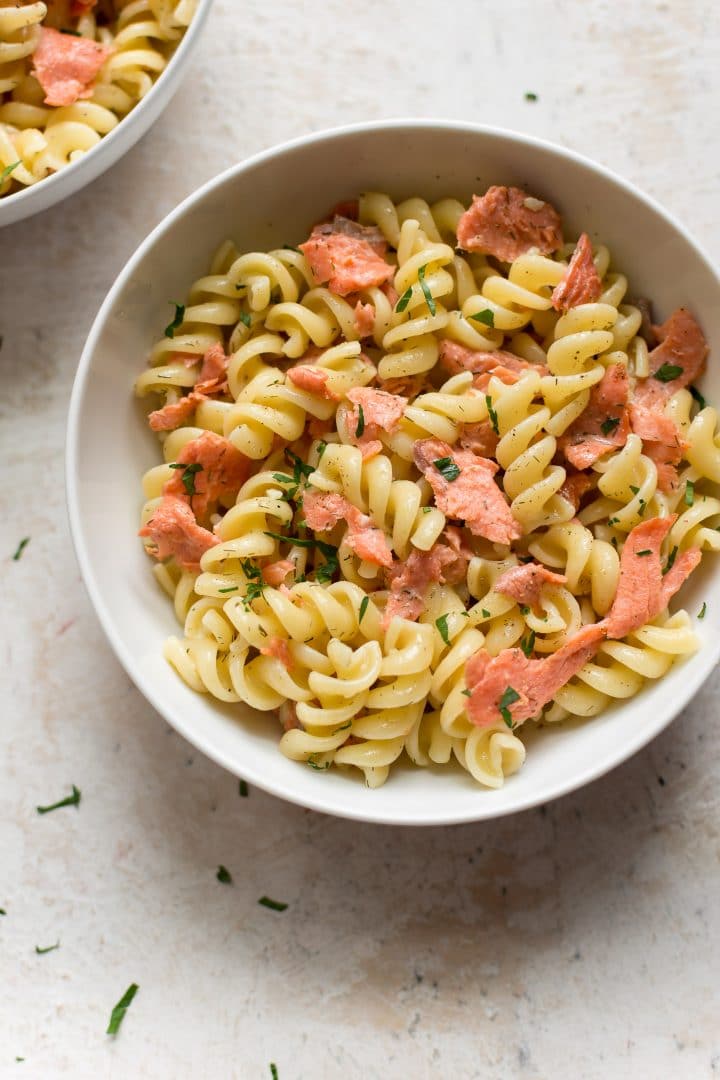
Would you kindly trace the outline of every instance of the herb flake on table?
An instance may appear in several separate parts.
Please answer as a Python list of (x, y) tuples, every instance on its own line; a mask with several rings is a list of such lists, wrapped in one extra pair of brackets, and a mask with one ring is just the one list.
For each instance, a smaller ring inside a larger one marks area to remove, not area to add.
[(228, 870), (224, 865), (219, 865), (216, 873), (216, 877), (218, 881), (224, 884), (232, 884), (233, 881), (232, 876)]
[(183, 322), (185, 314), (185, 306), (173, 301), (168, 302), (175, 307), (175, 314), (173, 319), (166, 327), (164, 331), (164, 336), (168, 338), (173, 339), (175, 335), (175, 330), (179, 328)]
[(245, 798), (249, 797), (249, 789), (246, 781), (241, 779), (239, 782), (239, 796)]
[(277, 1067), (274, 1063), (270, 1063), (271, 1080), (278, 1080), (279, 1076)]
[(278, 912), (282, 912), (286, 910), (289, 904), (274, 900), (266, 896), (264, 896), (259, 899), (258, 903), (263, 906)]
[(112, 1010), (106, 1034), (112, 1035), (116, 1035), (122, 1023), (128, 1008), (132, 1002), (139, 988), (138, 984), (132, 983)]
[(524, 94), (524, 99), (529, 102), (536, 102), (540, 99), (537, 93), (532, 91), (526, 91)]
[(35, 946), (35, 951), (37, 955), (43, 955), (59, 949), (60, 945), (59, 940), (57, 943), (48, 947), (43, 947)]
[(22, 556), (24, 550), (30, 542), (30, 537), (23, 537), (19, 543), (17, 548), (14, 553), (12, 557), (13, 561), (19, 561)]
[(703, 602), (702, 608), (698, 614), (698, 619), (704, 619), (707, 611), (707, 603)]
[(73, 783), (72, 788), (72, 794), (61, 800), (53, 804), (46, 806), (36, 806), (37, 813), (42, 815), (67, 806), (79, 806), (81, 799), (81, 792)]

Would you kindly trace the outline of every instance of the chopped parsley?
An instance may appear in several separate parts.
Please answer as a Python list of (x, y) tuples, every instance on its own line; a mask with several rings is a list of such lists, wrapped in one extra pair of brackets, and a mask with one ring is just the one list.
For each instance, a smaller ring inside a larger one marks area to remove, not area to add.
[(496, 435), (499, 435), (499, 427), (497, 414), (494, 408), (492, 399), (490, 395), (485, 395), (485, 400), (488, 412), (488, 414), (493, 430)]
[(438, 618), (435, 622), (437, 628), (444, 643), (449, 646), (450, 642), (448, 631), (448, 614), (444, 614)]
[(271, 1080), (278, 1080), (278, 1071), (277, 1067), (274, 1063), (270, 1063)]
[(330, 768), (330, 762), (328, 761), (321, 765), (317, 761), (317, 753), (312, 753), (307, 760), (307, 764), (313, 769), (317, 771), (324, 771)]
[(629, 487), (631, 491), (635, 496), (639, 493), (640, 489), (638, 486), (630, 485), (629, 486)]
[(199, 463), (181, 463), (171, 463), (169, 467), (172, 469), (183, 469), (181, 480), (183, 486), (186, 492), (191, 498), (197, 494), (195, 486), (195, 474), (200, 471), (203, 471), (203, 465)]
[(524, 95), (524, 99), (529, 102), (538, 102), (538, 94), (534, 92), (530, 91), (526, 91)]
[(436, 316), (436, 304), (429, 287), (425, 279), (425, 275), (427, 267), (425, 264), (418, 270), (418, 279), (422, 289), (431, 316)]
[(224, 865), (219, 865), (216, 873), (216, 877), (218, 881), (224, 884), (232, 884), (232, 875)]
[(282, 912), (286, 910), (289, 904), (283, 902), (279, 902), (263, 895), (258, 902), (259, 904), (277, 912)]
[(239, 316), (240, 321), (246, 326), (244, 327), (250, 328), (251, 324), (251, 315), (245, 312), (241, 312)]
[(344, 730), (351, 728), (352, 724), (352, 720), (348, 720), (347, 722), (339, 726), (333, 731), (333, 735), (338, 733)]
[(520, 699), (520, 696), (516, 690), (509, 685), (503, 693), (498, 703), (498, 709), (504, 721), (508, 727), (512, 728), (513, 724), (509, 706)]
[(490, 309), (484, 309), (470, 316), (470, 319), (477, 321), (489, 327), (494, 328), (495, 325), (494, 320), (494, 312)]
[(82, 36), (78, 30), (69, 28), (61, 28), (60, 33), (76, 37), (80, 37)]
[(251, 580), (260, 580), (262, 576), (261, 570), (250, 559), (241, 560), (241, 566), (244, 576)]
[(620, 422), (620, 417), (608, 417), (601, 425), (601, 430), (603, 435), (608, 436), (617, 428)]
[(81, 800), (81, 792), (73, 783), (72, 788), (72, 794), (61, 800), (53, 804), (46, 806), (36, 806), (37, 813), (42, 815), (60, 808), (68, 806), (78, 806)]
[(245, 595), (240, 599), (246, 612), (249, 610), (252, 603), (263, 596), (264, 584), (263, 582), (252, 581), (248, 583)]
[(249, 789), (246, 781), (241, 779), (239, 782), (239, 793), (240, 797), (248, 798), (249, 794)]
[(705, 408), (707, 404), (706, 400), (700, 391), (696, 387), (691, 385), (688, 388), (691, 395), (698, 405), (701, 410)]
[(429, 506), (426, 506), (422, 507), (422, 513), (425, 514), (430, 513), (432, 509), (433, 508)]
[(465, 696), (470, 697), (472, 693), (469, 689), (465, 689), (460, 692)]
[(6, 910), (4, 908), (0, 908), (0, 916), (6, 916), (7, 914)]
[(19, 561), (25, 548), (30, 541), (30, 537), (26, 537), (21, 539), (12, 557), (13, 561)]
[(694, 484), (691, 480), (687, 480), (685, 490), (685, 497), (684, 495), (685, 503), (689, 506), (693, 506), (694, 502), (695, 493)]
[(397, 302), (394, 310), (399, 313), (405, 311), (412, 297), (413, 288), (410, 285)]
[(21, 160), (17, 160), (17, 161), (5, 167), (0, 173), (0, 183), (3, 183), (12, 173), (17, 167), (21, 165)]
[(530, 612), (530, 608), (529, 605), (522, 604), (518, 607), (520, 607), (520, 611), (523, 616), (527, 616)]
[(37, 955), (43, 955), (59, 949), (60, 945), (59, 940), (57, 943), (51, 946), (47, 947), (43, 947), (35, 946), (35, 951)]
[(678, 365), (663, 363), (659, 369), (655, 372), (653, 377), (659, 381), (667, 383), (672, 381), (684, 373), (684, 368)]
[(535, 631), (531, 630), (527, 638), (522, 638), (520, 644), (522, 650), (526, 657), (530, 657), (534, 649), (536, 637)]
[(488, 610), (483, 608), (482, 610), (481, 608), (481, 613), (484, 618), (490, 618), (492, 613)]
[(703, 602), (702, 608), (698, 614), (698, 619), (704, 619), (707, 609), (707, 603)]
[(283, 249), (288, 250), (294, 252), (298, 254), (302, 254), (299, 248), (293, 246), (288, 244), (283, 244)]
[(616, 517), (611, 517), (613, 518), (608, 519), (608, 525), (612, 527), (613, 526), (617, 524), (618, 524), (620, 519)]
[(635, 553), (638, 557), (651, 555), (652, 553), (652, 549), (645, 549), (638, 551)]
[(175, 330), (181, 326), (185, 315), (185, 306), (172, 301), (168, 302), (174, 305), (175, 309), (175, 315), (173, 319), (164, 330), (165, 337), (172, 339), (175, 335)]
[(293, 484), (293, 477), (283, 473), (273, 473), (272, 477), (280, 483), (285, 484)]
[(358, 404), (358, 419), (356, 427), (356, 437), (361, 437), (365, 430), (365, 423), (364, 412), (362, 404)]
[(118, 1031), (128, 1008), (132, 1002), (139, 988), (137, 983), (132, 983), (125, 993), (112, 1010), (110, 1019), (106, 1034), (115, 1035)]
[(218, 593), (224, 594), (236, 591), (240, 588), (236, 585), (218, 589)]
[(365, 595), (362, 600), (360, 606), (359, 613), (358, 624), (362, 622), (362, 620), (366, 613), (369, 603), (369, 596)]
[(320, 441), (317, 448), (318, 460), (318, 464), (321, 459), (327, 447), (327, 443), (324, 441)]
[(663, 576), (669, 572), (674, 564), (678, 551), (678, 547), (674, 546), (671, 551), (668, 557), (667, 563), (665, 567), (662, 572)]
[(461, 470), (451, 457), (447, 456), (433, 461), (434, 465), (441, 474), (448, 482), (452, 482), (456, 480), (460, 474)]

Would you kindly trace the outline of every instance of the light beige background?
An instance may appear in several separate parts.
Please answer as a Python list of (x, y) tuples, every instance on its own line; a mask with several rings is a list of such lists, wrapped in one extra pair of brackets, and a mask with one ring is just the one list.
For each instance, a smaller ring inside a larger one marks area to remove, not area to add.
[[(281, 1080), (320, 1078), (704, 1078), (720, 1074), (717, 676), (665, 734), (614, 774), (551, 806), (488, 825), (418, 831), (370, 827), (325, 818), (261, 795), (239, 799), (236, 780), (192, 751), (140, 698), (110, 653), (84, 594), (68, 536), (63, 499), (63, 439), (70, 385), (85, 336), (106, 289), (140, 240), (186, 193), (239, 158), (291, 136), (339, 123), (399, 115), (465, 118), (524, 130), (573, 147), (622, 172), (674, 211), (717, 257), (720, 247), (717, 122), (720, 93), (720, 15), (712, 0), (580, 4), (573, 1), (437, 4), (424, 0), (307, 3), (218, 0), (184, 85), (158, 125), (118, 166), (67, 203), (0, 233), (1, 517), (2, 544), (0, 858), (0, 1077), (268, 1077), (274, 1060)], [(111, 1007), (133, 979), (142, 987), (115, 1042), (103, 1035)], [(82, 806), (39, 818), (34, 805), (61, 797), (74, 782), (83, 790)], [(281, 915), (256, 904), (264, 893), (290, 904)], [(234, 873), (232, 888), (215, 881), (219, 862)], [(18, 563), (8, 557), (25, 534), (32, 540)], [(60, 950), (38, 957), (33, 949), (59, 941)]]

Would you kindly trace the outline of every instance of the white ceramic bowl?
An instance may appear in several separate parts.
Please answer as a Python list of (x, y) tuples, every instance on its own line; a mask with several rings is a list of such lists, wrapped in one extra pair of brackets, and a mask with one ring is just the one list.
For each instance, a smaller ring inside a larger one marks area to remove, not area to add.
[(197, 11), (166, 67), (143, 99), (93, 148), (68, 166), (32, 185), (0, 199), (0, 227), (12, 224), (45, 210), (72, 195), (111, 167), (145, 134), (167, 106), (179, 86), (210, 9), (213, 0), (198, 0)]
[[(398, 121), (365, 125), (308, 136), (263, 153), (225, 172), (186, 200), (154, 230), (122, 271), (99, 312), (82, 356), (70, 407), (67, 464), (69, 513), (76, 550), (86, 585), (105, 631), (126, 671), (151, 703), (190, 742), (226, 768), (274, 794), (320, 811), (375, 822), (411, 824), (455, 823), (500, 816), (549, 800), (591, 781), (630, 756), (664, 728), (693, 695), (714, 666), (720, 652), (720, 572), (711, 554), (681, 595), (693, 615), (706, 599), (708, 617), (696, 627), (703, 642), (700, 652), (630, 700), (585, 723), (541, 731), (533, 738), (525, 766), (498, 791), (484, 790), (458, 769), (394, 768), (386, 785), (373, 791), (342, 771), (315, 772), (283, 757), (277, 749), (279, 730), (273, 716), (261, 716), (242, 706), (226, 707), (187, 688), (162, 657), (163, 638), (178, 630), (168, 599), (157, 587), (137, 536), (141, 474), (159, 459), (157, 445), (131, 387), (167, 317), (168, 299), (183, 296), (192, 280), (206, 273), (210, 256), (225, 237), (232, 237), (242, 250), (299, 243), (330, 205), (366, 189), (388, 190), (393, 197), (455, 195), (465, 200), (493, 183), (520, 184), (559, 207), (571, 237), (584, 228), (610, 245), (616, 264), (628, 273), (634, 293), (651, 297), (663, 318), (682, 303), (697, 313), (712, 345), (720, 349), (720, 283), (709, 262), (681, 226), (649, 199), (605, 169), (570, 152), (523, 135), (450, 122)], [(705, 381), (711, 399), (720, 399), (720, 366), (712, 368)]]

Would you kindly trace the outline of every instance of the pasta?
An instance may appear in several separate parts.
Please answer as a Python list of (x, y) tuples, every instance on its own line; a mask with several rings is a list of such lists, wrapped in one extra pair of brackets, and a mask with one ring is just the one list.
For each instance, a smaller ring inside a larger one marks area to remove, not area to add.
[(10, 195), (36, 183), (78, 159), (110, 132), (148, 92), (164, 68), (194, 15), (196, 0), (0, 0), (0, 197)]
[(720, 551), (720, 443), (716, 414), (691, 384), (702, 372), (707, 351), (699, 324), (682, 308), (648, 333), (606, 246), (564, 242), (555, 209), (515, 188), (492, 188), (466, 208), (457, 199), (393, 201), (373, 191), (337, 209), (298, 247), (243, 253), (225, 242), (155, 345), (134, 389), (155, 403), (148, 420), (161, 441), (164, 461), (144, 474), (141, 531), (159, 583), (172, 599), (183, 633), (167, 640), (164, 656), (193, 690), (280, 716), (282, 753), (321, 772), (332, 766), (360, 773), (369, 787), (381, 785), (403, 756), (417, 767), (458, 765), (482, 787), (497, 789), (525, 762), (527, 728), (595, 714), (631, 696), (699, 646), (690, 615), (667, 605), (706, 552)]

